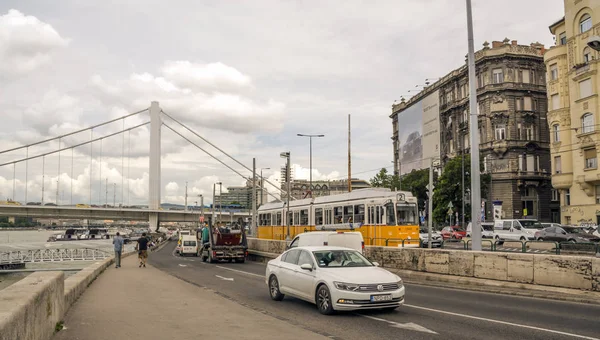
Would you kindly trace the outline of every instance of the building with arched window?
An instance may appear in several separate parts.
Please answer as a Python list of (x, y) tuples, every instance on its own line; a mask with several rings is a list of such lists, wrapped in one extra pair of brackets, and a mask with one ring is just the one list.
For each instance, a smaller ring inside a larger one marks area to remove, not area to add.
[(600, 34), (600, 0), (565, 0), (565, 16), (549, 27), (551, 33), (555, 36), (556, 46), (552, 47), (543, 55), (547, 71), (547, 92), (549, 101), (548, 116), (548, 124), (551, 130), (552, 185), (557, 191), (553, 198), (560, 199), (561, 223), (574, 225), (587, 224), (600, 224), (600, 170), (598, 172), (597, 149), (600, 144), (600, 101), (598, 97), (600, 90), (600, 53), (586, 45), (590, 38)]

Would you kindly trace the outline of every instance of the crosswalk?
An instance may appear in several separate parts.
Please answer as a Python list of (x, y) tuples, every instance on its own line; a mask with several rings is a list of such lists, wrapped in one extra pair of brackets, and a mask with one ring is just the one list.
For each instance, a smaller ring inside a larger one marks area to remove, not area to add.
[[(517, 252), (521, 253), (523, 252), (522, 248), (518, 247), (498, 247), (497, 246), (496, 251), (503, 252)], [(537, 249), (527, 249), (526, 252), (529, 253), (539, 253), (541, 254), (554, 253), (550, 251), (549, 250)]]

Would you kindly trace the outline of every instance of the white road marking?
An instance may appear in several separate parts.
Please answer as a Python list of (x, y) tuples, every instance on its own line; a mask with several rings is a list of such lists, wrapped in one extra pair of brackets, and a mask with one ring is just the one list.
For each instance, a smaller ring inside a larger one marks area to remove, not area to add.
[(359, 314), (361, 316), (370, 319), (383, 322), (390, 324), (391, 327), (416, 331), (427, 333), (435, 334), (439, 334), (436, 332), (428, 329), (424, 327), (417, 324), (411, 322), (407, 323), (399, 323), (391, 321), (388, 320), (365, 315)]
[(181, 267), (187, 267), (187, 265), (181, 264), (178, 265)]
[(238, 270), (230, 268), (219, 266), (217, 266), (215, 267), (219, 268), (232, 271), (257, 277), (262, 278), (264, 278), (264, 275), (261, 275), (248, 272), (240, 270)]
[(217, 275), (215, 275), (216, 277), (221, 279), (224, 280), (230, 281), (234, 281), (234, 279), (232, 278), (227, 278)]
[(407, 307), (419, 309), (434, 312), (465, 318), (484, 321), (506, 325), (517, 327), (525, 328), (539, 331), (568, 336), (582, 339), (595, 340), (600, 340), (599, 338), (590, 337), (576, 334), (553, 330), (547, 329), (531, 326), (519, 324), (512, 322), (508, 322), (496, 320), (473, 316), (456, 313), (434, 309), (418, 306), (405, 304), (404, 306)]

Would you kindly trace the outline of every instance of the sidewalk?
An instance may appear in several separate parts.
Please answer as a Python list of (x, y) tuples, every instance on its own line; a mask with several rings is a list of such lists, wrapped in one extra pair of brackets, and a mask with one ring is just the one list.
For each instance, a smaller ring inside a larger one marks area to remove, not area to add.
[(173, 277), (149, 265), (145, 268), (139, 268), (136, 255), (123, 259), (122, 268), (109, 268), (94, 281), (68, 312), (64, 319), (64, 328), (51, 339), (56, 340), (82, 340), (129, 339), (152, 340), (179, 339), (177, 340), (198, 339), (275, 339), (329, 339), (322, 336), (245, 307), (211, 292)]

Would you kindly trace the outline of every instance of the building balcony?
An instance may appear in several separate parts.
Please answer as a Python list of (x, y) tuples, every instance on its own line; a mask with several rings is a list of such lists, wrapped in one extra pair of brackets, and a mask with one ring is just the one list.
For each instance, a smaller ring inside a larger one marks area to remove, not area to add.
[(544, 59), (546, 63), (550, 63), (552, 61), (557, 58), (562, 57), (566, 58), (567, 56), (567, 45), (561, 45), (559, 46), (554, 46), (547, 50), (544, 55)]
[(556, 174), (552, 174), (552, 184), (553, 188), (558, 189), (569, 189), (573, 184), (573, 173), (554, 173)]
[(483, 87), (478, 88), (477, 93), (478, 96), (485, 93), (490, 92), (495, 92), (508, 90), (533, 91), (543, 93), (545, 96), (546, 92), (546, 84), (541, 84), (543, 85), (529, 83), (509, 82), (501, 82), (503, 83), (488, 84)]

